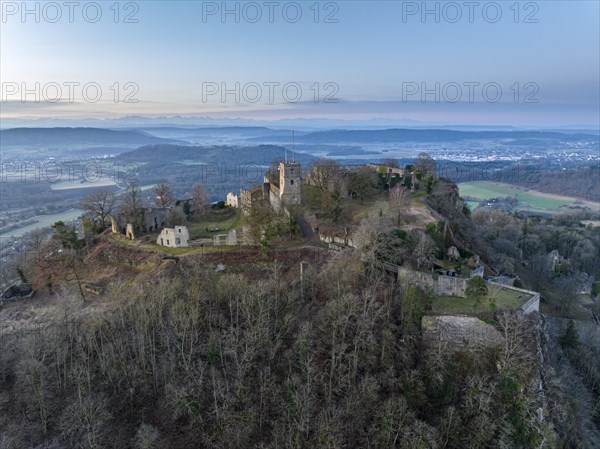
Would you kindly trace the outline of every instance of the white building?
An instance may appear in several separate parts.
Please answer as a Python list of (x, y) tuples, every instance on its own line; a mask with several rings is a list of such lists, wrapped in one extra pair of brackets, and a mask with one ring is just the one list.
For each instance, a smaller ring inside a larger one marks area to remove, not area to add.
[(157, 239), (157, 244), (162, 246), (173, 247), (188, 247), (189, 234), (188, 230), (186, 226), (177, 226), (173, 228), (164, 228), (161, 232)]
[(232, 192), (228, 192), (226, 200), (226, 205), (231, 207), (238, 208), (239, 206), (239, 197)]

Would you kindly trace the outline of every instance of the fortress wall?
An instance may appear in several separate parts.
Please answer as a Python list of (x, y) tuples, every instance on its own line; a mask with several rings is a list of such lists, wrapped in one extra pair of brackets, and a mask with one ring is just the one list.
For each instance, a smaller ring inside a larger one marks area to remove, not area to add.
[(523, 294), (531, 298), (524, 303), (520, 309), (522, 313), (526, 315), (535, 312), (539, 312), (540, 296), (539, 292), (532, 291), (511, 286), (494, 282), (489, 282), (489, 284), (498, 286), (505, 289), (509, 289)]
[(271, 184), (271, 187), (269, 191), (269, 202), (273, 208), (276, 212), (279, 212), (281, 207), (281, 201), (278, 193), (279, 189)]
[(435, 347), (444, 346), (448, 349), (457, 352), (495, 348), (502, 345), (503, 339), (501, 333), (491, 325), (484, 322), (475, 317), (463, 316), (432, 316), (428, 315), (423, 317), (421, 322), (423, 343), (429, 347)]
[(533, 297), (522, 306), (520, 310), (521, 310), (524, 315), (527, 315), (534, 312), (539, 312), (540, 299), (540, 295), (541, 294), (537, 293)]
[(449, 296), (466, 297), (465, 293), (467, 280), (459, 277), (443, 276), (436, 276), (415, 270), (399, 267), (398, 274), (399, 280), (412, 284), (432, 288), (434, 293), (439, 296)]
[(355, 247), (352, 239), (348, 237), (344, 237), (334, 236), (319, 234), (319, 237), (321, 241), (331, 244), (336, 244), (343, 245), (351, 247)]

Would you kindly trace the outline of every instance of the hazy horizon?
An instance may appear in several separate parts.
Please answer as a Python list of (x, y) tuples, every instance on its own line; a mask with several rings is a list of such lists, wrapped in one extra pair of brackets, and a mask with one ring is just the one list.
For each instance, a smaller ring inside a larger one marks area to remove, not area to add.
[(2, 95), (0, 119), (115, 119), (131, 116), (182, 116), (265, 121), (317, 119), (367, 122), (371, 120), (406, 121), (429, 124), (464, 124), (538, 127), (587, 126), (600, 122), (599, 3), (594, 1), (517, 2), (513, 3), (475, 2), (471, 6), (458, 2), (266, 2), (177, 2), (77, 3), (76, 7), (54, 2), (2, 2), (2, 25), (0, 33)]

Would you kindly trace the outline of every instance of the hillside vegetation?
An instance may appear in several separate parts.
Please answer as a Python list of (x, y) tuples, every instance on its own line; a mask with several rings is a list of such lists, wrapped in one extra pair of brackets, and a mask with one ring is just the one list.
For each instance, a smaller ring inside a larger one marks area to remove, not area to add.
[(72, 295), (62, 293), (59, 303), (65, 318), (28, 333), (5, 335), (0, 356), (0, 441), (3, 447), (224, 447), (474, 447), (536, 447), (548, 437), (548, 426), (538, 420), (535, 410), (542, 405), (536, 398), (534, 351), (528, 347), (524, 322), (506, 316), (508, 338), (519, 338), (524, 349), (515, 353), (504, 351), (460, 356), (444, 351), (422, 352), (418, 329), (426, 298), (417, 291), (392, 287), (376, 278), (365, 278), (359, 266), (342, 256), (313, 269), (301, 287), (296, 268), (274, 265), (259, 282), (238, 274), (215, 274), (212, 270), (184, 263), (172, 267), (144, 283), (114, 282), (106, 300), (110, 303), (104, 313), (84, 320), (75, 319), (82, 304)]
[[(600, 440), (600, 392), (597, 381), (598, 350), (583, 343), (572, 326), (546, 333), (544, 319), (523, 317), (511, 310), (517, 299), (497, 295), (497, 304), (479, 317), (496, 328), (501, 345), (462, 353), (441, 339), (438, 345), (426, 346), (421, 337), (422, 316), (438, 312), (439, 300), (429, 291), (408, 284), (381, 267), (402, 265), (428, 273), (435, 264), (449, 264), (448, 247), (455, 244), (461, 260), (477, 254), (492, 274), (519, 275), (524, 287), (542, 290), (549, 313), (569, 317), (577, 313), (597, 314), (596, 289), (583, 306), (573, 293), (586, 273), (598, 274), (600, 234), (591, 227), (575, 226), (583, 217), (532, 218), (501, 211), (469, 213), (452, 182), (421, 176), (420, 188), (393, 187), (389, 195), (401, 194), (394, 203), (377, 188), (381, 175), (359, 170), (347, 179), (348, 197), (336, 185), (309, 198), (306, 212), (331, 233), (350, 225), (356, 248), (335, 252), (314, 241), (283, 238), (294, 232), (293, 219), (259, 208), (247, 218), (261, 244), (223, 250), (191, 251), (176, 257), (151, 243), (152, 233), (134, 241), (88, 233), (83, 241), (64, 223), (55, 223), (53, 237), (32, 250), (18, 272), (39, 291), (33, 299), (6, 304), (0, 311), (0, 370), (0, 448), (279, 448), (595, 448)], [(556, 248), (567, 262), (548, 267), (547, 252)], [(474, 308), (469, 294), (466, 300), (447, 298), (454, 306)], [(202, 238), (201, 221), (212, 215), (189, 225)], [(288, 223), (281, 235), (276, 234), (282, 219)]]

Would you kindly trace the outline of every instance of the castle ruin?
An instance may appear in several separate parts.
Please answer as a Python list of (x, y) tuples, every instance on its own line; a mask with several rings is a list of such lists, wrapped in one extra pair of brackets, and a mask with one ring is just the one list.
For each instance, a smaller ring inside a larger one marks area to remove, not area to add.
[(265, 173), (263, 180), (263, 185), (248, 189), (240, 189), (239, 204), (244, 215), (248, 215), (252, 206), (258, 202), (269, 205), (278, 213), (285, 206), (297, 205), (301, 203), (301, 166), (299, 162), (279, 162), (277, 173), (269, 171)]
[(189, 234), (188, 230), (186, 226), (176, 226), (173, 228), (164, 228), (161, 232), (157, 239), (157, 244), (163, 246), (175, 248), (181, 247), (185, 247), (189, 246), (188, 242), (189, 238)]

